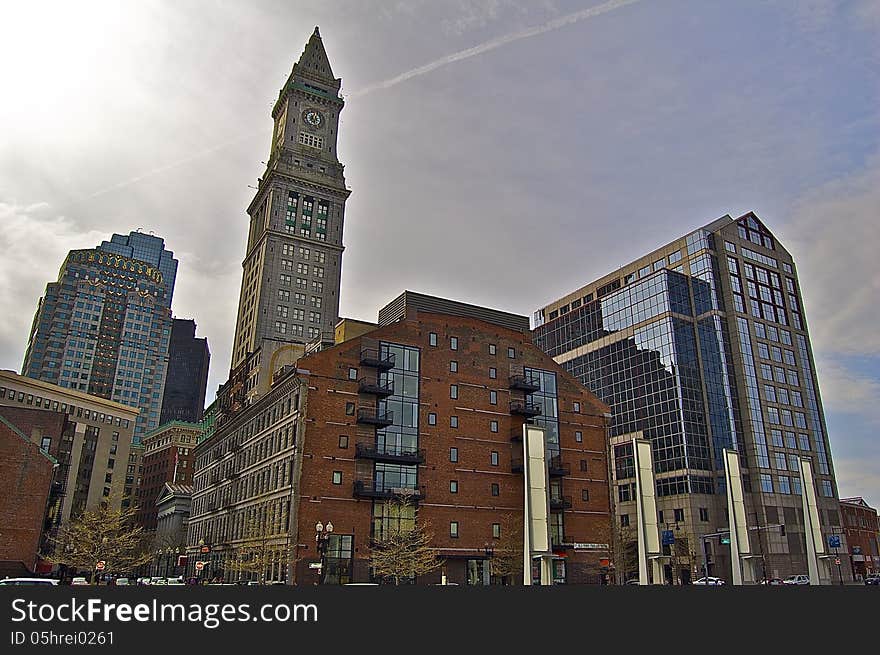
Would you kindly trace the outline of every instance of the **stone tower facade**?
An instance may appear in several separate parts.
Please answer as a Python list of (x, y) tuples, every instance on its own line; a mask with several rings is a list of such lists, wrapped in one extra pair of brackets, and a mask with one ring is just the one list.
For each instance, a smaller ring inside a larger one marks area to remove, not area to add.
[[(248, 212), (250, 221), (231, 365), (233, 371), (248, 367), (255, 376), (258, 369), (266, 369), (275, 352), (292, 344), (303, 344), (332, 335), (338, 316), (345, 200), (350, 193), (345, 185), (343, 166), (336, 157), (339, 116), (344, 104), (340, 95), (341, 79), (334, 78), (317, 26), (299, 60), (294, 66), (272, 110), (274, 127), (268, 163)], [(264, 382), (252, 379), (249, 387)]]

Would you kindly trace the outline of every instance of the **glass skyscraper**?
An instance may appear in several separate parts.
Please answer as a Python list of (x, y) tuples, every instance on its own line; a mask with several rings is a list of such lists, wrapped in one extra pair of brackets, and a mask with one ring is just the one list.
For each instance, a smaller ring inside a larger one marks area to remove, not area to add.
[[(793, 259), (756, 215), (749, 213), (735, 220), (727, 215), (536, 311), (534, 341), (614, 409), (609, 436), (618, 537), (624, 542), (632, 541), (635, 522), (635, 483), (631, 439), (638, 436), (652, 441), (660, 527), (667, 535), (665, 574), (672, 583), (686, 582), (703, 572), (702, 536), (728, 529), (722, 451), (726, 447), (740, 452), (750, 528), (752, 553), (760, 558), (759, 575), (780, 576), (806, 572), (805, 533), (797, 458), (812, 458), (823, 534), (841, 533), (839, 504), (810, 343)], [(711, 570), (725, 578), (730, 568), (729, 551), (716, 539), (707, 540)], [(832, 575), (826, 558), (823, 576)]]
[(35, 315), (22, 371), (23, 375), (119, 402), (140, 409), (132, 441), (139, 444), (143, 434), (158, 426), (166, 375), (171, 324), (171, 304), (178, 263), (159, 237), (132, 231), (129, 235), (116, 234), (96, 248), (71, 251), (62, 265), (57, 282), (49, 283)]

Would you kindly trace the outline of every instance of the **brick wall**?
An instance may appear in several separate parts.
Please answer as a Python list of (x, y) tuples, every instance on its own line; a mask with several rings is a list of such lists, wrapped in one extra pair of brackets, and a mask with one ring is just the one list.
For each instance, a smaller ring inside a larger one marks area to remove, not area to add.
[(0, 497), (3, 501), (0, 505), (0, 560), (21, 561), (30, 571), (34, 568), (44, 521), (48, 497), (53, 474), (53, 462), (41, 452), (38, 444), (31, 443), (4, 423), (0, 422)]
[[(523, 418), (510, 413), (509, 400), (523, 400), (523, 392), (509, 389), (508, 376), (522, 373), (523, 365), (557, 373), (561, 458), (571, 471), (562, 478), (562, 495), (572, 501), (564, 513), (564, 543), (610, 543), (610, 519), (605, 442), (605, 406), (555, 362), (531, 344), (531, 336), (472, 319), (435, 314), (419, 314), (300, 360), (299, 368), (310, 371), (299, 514), (299, 559), (318, 562), (314, 541), (314, 523), (332, 521), (335, 534), (354, 534), (355, 571), (365, 571), (370, 544), (372, 499), (353, 497), (353, 483), (359, 476), (367, 478), (373, 462), (355, 456), (355, 443), (375, 440), (375, 429), (356, 424), (357, 407), (376, 407), (375, 397), (358, 393), (358, 381), (349, 379), (349, 368), (357, 369), (356, 378), (375, 376), (377, 371), (359, 365), (361, 348), (375, 348), (381, 340), (420, 348), (419, 422), (419, 447), (427, 454), (418, 471), (418, 484), (425, 487), (426, 496), (419, 504), (419, 520), (431, 527), (435, 545), (446, 559), (450, 581), (464, 576), (465, 560), (486, 558), (485, 548), (499, 545), (492, 533), (492, 524), (521, 525), (523, 520), (523, 475), (510, 467), (523, 445), (510, 437), (522, 434)], [(557, 554), (566, 560), (569, 582), (598, 582), (598, 559), (609, 554), (560, 546)], [(301, 564), (297, 568), (309, 583), (317, 574)], [(459, 537), (450, 537), (450, 522), (458, 521)], [(450, 461), (450, 448), (458, 448), (458, 462)], [(348, 436), (348, 448), (340, 448), (339, 435)], [(450, 398), (451, 384), (458, 385), (458, 399)], [(342, 474), (342, 484), (333, 484), (334, 470)], [(437, 334), (437, 346), (429, 346), (429, 333)], [(450, 493), (450, 480), (458, 481), (458, 493)], [(449, 349), (452, 336), (458, 338), (458, 350)], [(497, 392), (497, 404), (490, 404), (490, 391)], [(458, 428), (450, 427), (451, 416), (458, 416)], [(354, 404), (355, 414), (345, 413), (348, 402)], [(436, 425), (429, 425), (428, 414), (436, 414)], [(457, 361), (458, 371), (450, 372), (450, 361)], [(491, 495), (492, 484), (498, 484), (498, 496)], [(498, 452), (498, 463), (493, 465), (491, 452)], [(508, 347), (515, 348), (515, 357), (508, 358)], [(497, 433), (490, 430), (490, 422), (497, 421)], [(495, 344), (495, 354), (490, 354), (489, 344)], [(490, 366), (498, 372), (490, 379)]]

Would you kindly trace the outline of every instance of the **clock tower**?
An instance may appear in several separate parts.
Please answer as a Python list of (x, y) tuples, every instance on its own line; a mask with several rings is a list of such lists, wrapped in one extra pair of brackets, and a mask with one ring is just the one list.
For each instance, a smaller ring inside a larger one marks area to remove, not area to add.
[[(258, 368), (272, 376), (276, 351), (322, 338), (331, 339), (338, 317), (345, 201), (350, 192), (345, 185), (343, 166), (336, 157), (339, 116), (345, 102), (340, 98), (341, 80), (334, 76), (317, 26), (281, 90), (271, 113), (274, 123), (268, 162), (248, 211), (249, 227), (232, 358), (233, 371), (251, 361), (251, 378)], [(249, 386), (261, 386), (254, 378)]]

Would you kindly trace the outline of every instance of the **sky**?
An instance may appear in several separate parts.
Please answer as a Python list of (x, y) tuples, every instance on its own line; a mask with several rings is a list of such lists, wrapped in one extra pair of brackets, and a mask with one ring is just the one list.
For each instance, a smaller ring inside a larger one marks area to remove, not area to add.
[(793, 255), (798, 266), (841, 497), (860, 495), (880, 506), (880, 283), (878, 218), (880, 185), (880, 2), (820, 0), (481, 0), (141, 1), (0, 2), (5, 22), (0, 54), (0, 367), (19, 371), (37, 302), (70, 249), (94, 247), (112, 234), (140, 229), (161, 236), (180, 262), (173, 304), (175, 316), (195, 319), (212, 352), (208, 400), (228, 375), (247, 229), (246, 209), (269, 152), (271, 106), (317, 24), (345, 100), (337, 149), (351, 190), (345, 216), (341, 316), (375, 321), (378, 309), (406, 289), (529, 315), (546, 303), (718, 217), (755, 211)]

